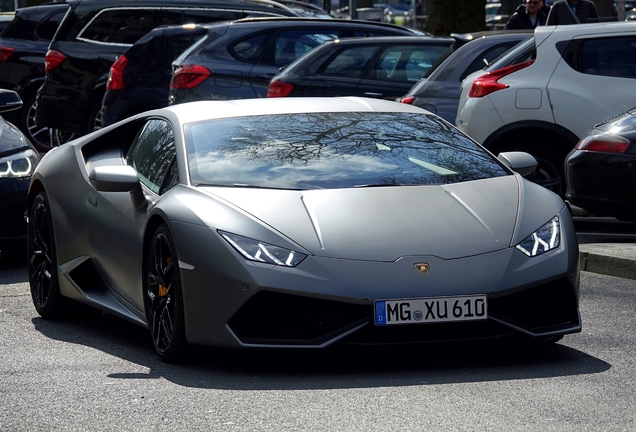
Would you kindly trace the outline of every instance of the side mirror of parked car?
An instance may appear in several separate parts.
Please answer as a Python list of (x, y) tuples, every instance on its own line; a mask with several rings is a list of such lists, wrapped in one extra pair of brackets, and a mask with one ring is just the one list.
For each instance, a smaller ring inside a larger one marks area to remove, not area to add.
[(538, 164), (535, 158), (531, 155), (525, 152), (503, 152), (498, 155), (498, 159), (509, 168), (519, 173), (521, 176), (526, 177), (533, 173)]
[(134, 168), (129, 166), (103, 166), (93, 168), (89, 174), (89, 180), (95, 189), (102, 192), (130, 192), (134, 210), (139, 212), (146, 204), (146, 200), (140, 185), (138, 174)]
[(18, 109), (22, 107), (22, 101), (19, 95), (15, 91), (7, 90), (0, 90), (0, 112), (5, 112)]

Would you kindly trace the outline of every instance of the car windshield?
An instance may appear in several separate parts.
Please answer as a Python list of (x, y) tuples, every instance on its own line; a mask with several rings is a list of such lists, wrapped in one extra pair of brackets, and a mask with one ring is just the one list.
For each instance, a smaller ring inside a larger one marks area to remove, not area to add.
[(509, 175), (508, 171), (492, 156), (449, 124), (434, 116), (414, 113), (339, 112), (268, 115), (221, 119), (186, 124), (184, 129), (192, 184), (197, 185), (276, 188), (301, 190), (314, 189), (447, 184)]

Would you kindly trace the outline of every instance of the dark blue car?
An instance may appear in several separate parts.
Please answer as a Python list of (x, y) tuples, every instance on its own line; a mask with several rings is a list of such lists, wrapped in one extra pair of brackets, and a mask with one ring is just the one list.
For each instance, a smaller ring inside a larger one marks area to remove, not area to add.
[(353, 37), (386, 36), (411, 36), (424, 34), (414, 30), (389, 24), (347, 20), (326, 20), (302, 18), (260, 18), (240, 20), (232, 23), (222, 23), (210, 25), (206, 36), (180, 56), (173, 64), (174, 71), (170, 87), (170, 103), (178, 103), (201, 100), (236, 99), (266, 97), (269, 82), (281, 69), (325, 41)]

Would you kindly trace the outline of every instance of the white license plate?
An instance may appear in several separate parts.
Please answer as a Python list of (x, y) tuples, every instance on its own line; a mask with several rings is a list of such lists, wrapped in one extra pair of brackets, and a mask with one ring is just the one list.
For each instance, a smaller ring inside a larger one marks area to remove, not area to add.
[(481, 320), (487, 319), (487, 306), (486, 295), (477, 295), (475, 296), (441, 297), (411, 299), (389, 300), (378, 300), (374, 301), (375, 321), (376, 326), (388, 325), (422, 323), (460, 321)]

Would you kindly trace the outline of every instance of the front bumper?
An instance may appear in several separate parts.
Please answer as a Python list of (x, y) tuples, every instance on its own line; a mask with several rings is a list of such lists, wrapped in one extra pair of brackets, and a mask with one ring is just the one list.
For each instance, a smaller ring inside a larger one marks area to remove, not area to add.
[[(195, 244), (211, 240), (204, 227), (193, 228), (202, 232), (192, 236), (192, 225), (174, 224), (175, 238), (182, 238), (180, 230), (186, 230), (193, 242), (178, 252), (181, 261), (188, 263), (188, 269), (181, 269), (183, 288), (187, 338), (190, 343), (234, 347), (290, 347), (321, 348), (337, 342), (374, 344), (419, 342), (497, 337), (512, 334), (522, 334), (533, 337), (556, 336), (581, 331), (581, 321), (578, 308), (579, 292), (579, 265), (578, 248), (573, 227), (567, 215), (562, 215), (562, 242), (558, 249), (530, 259), (515, 248), (507, 248), (491, 253), (458, 259), (444, 260), (434, 256), (405, 256), (393, 262), (373, 262), (326, 258), (310, 256), (296, 268), (283, 268), (252, 263), (237, 256), (235, 260), (228, 261), (216, 256), (217, 263), (210, 264), (209, 258), (188, 251), (204, 250), (204, 244)], [(373, 302), (379, 299), (408, 299), (479, 294), (487, 295), (489, 319), (482, 321), (469, 321), (456, 323), (412, 324), (376, 327), (373, 322)], [(425, 276), (415, 270), (414, 263), (429, 263), (431, 271)]]

